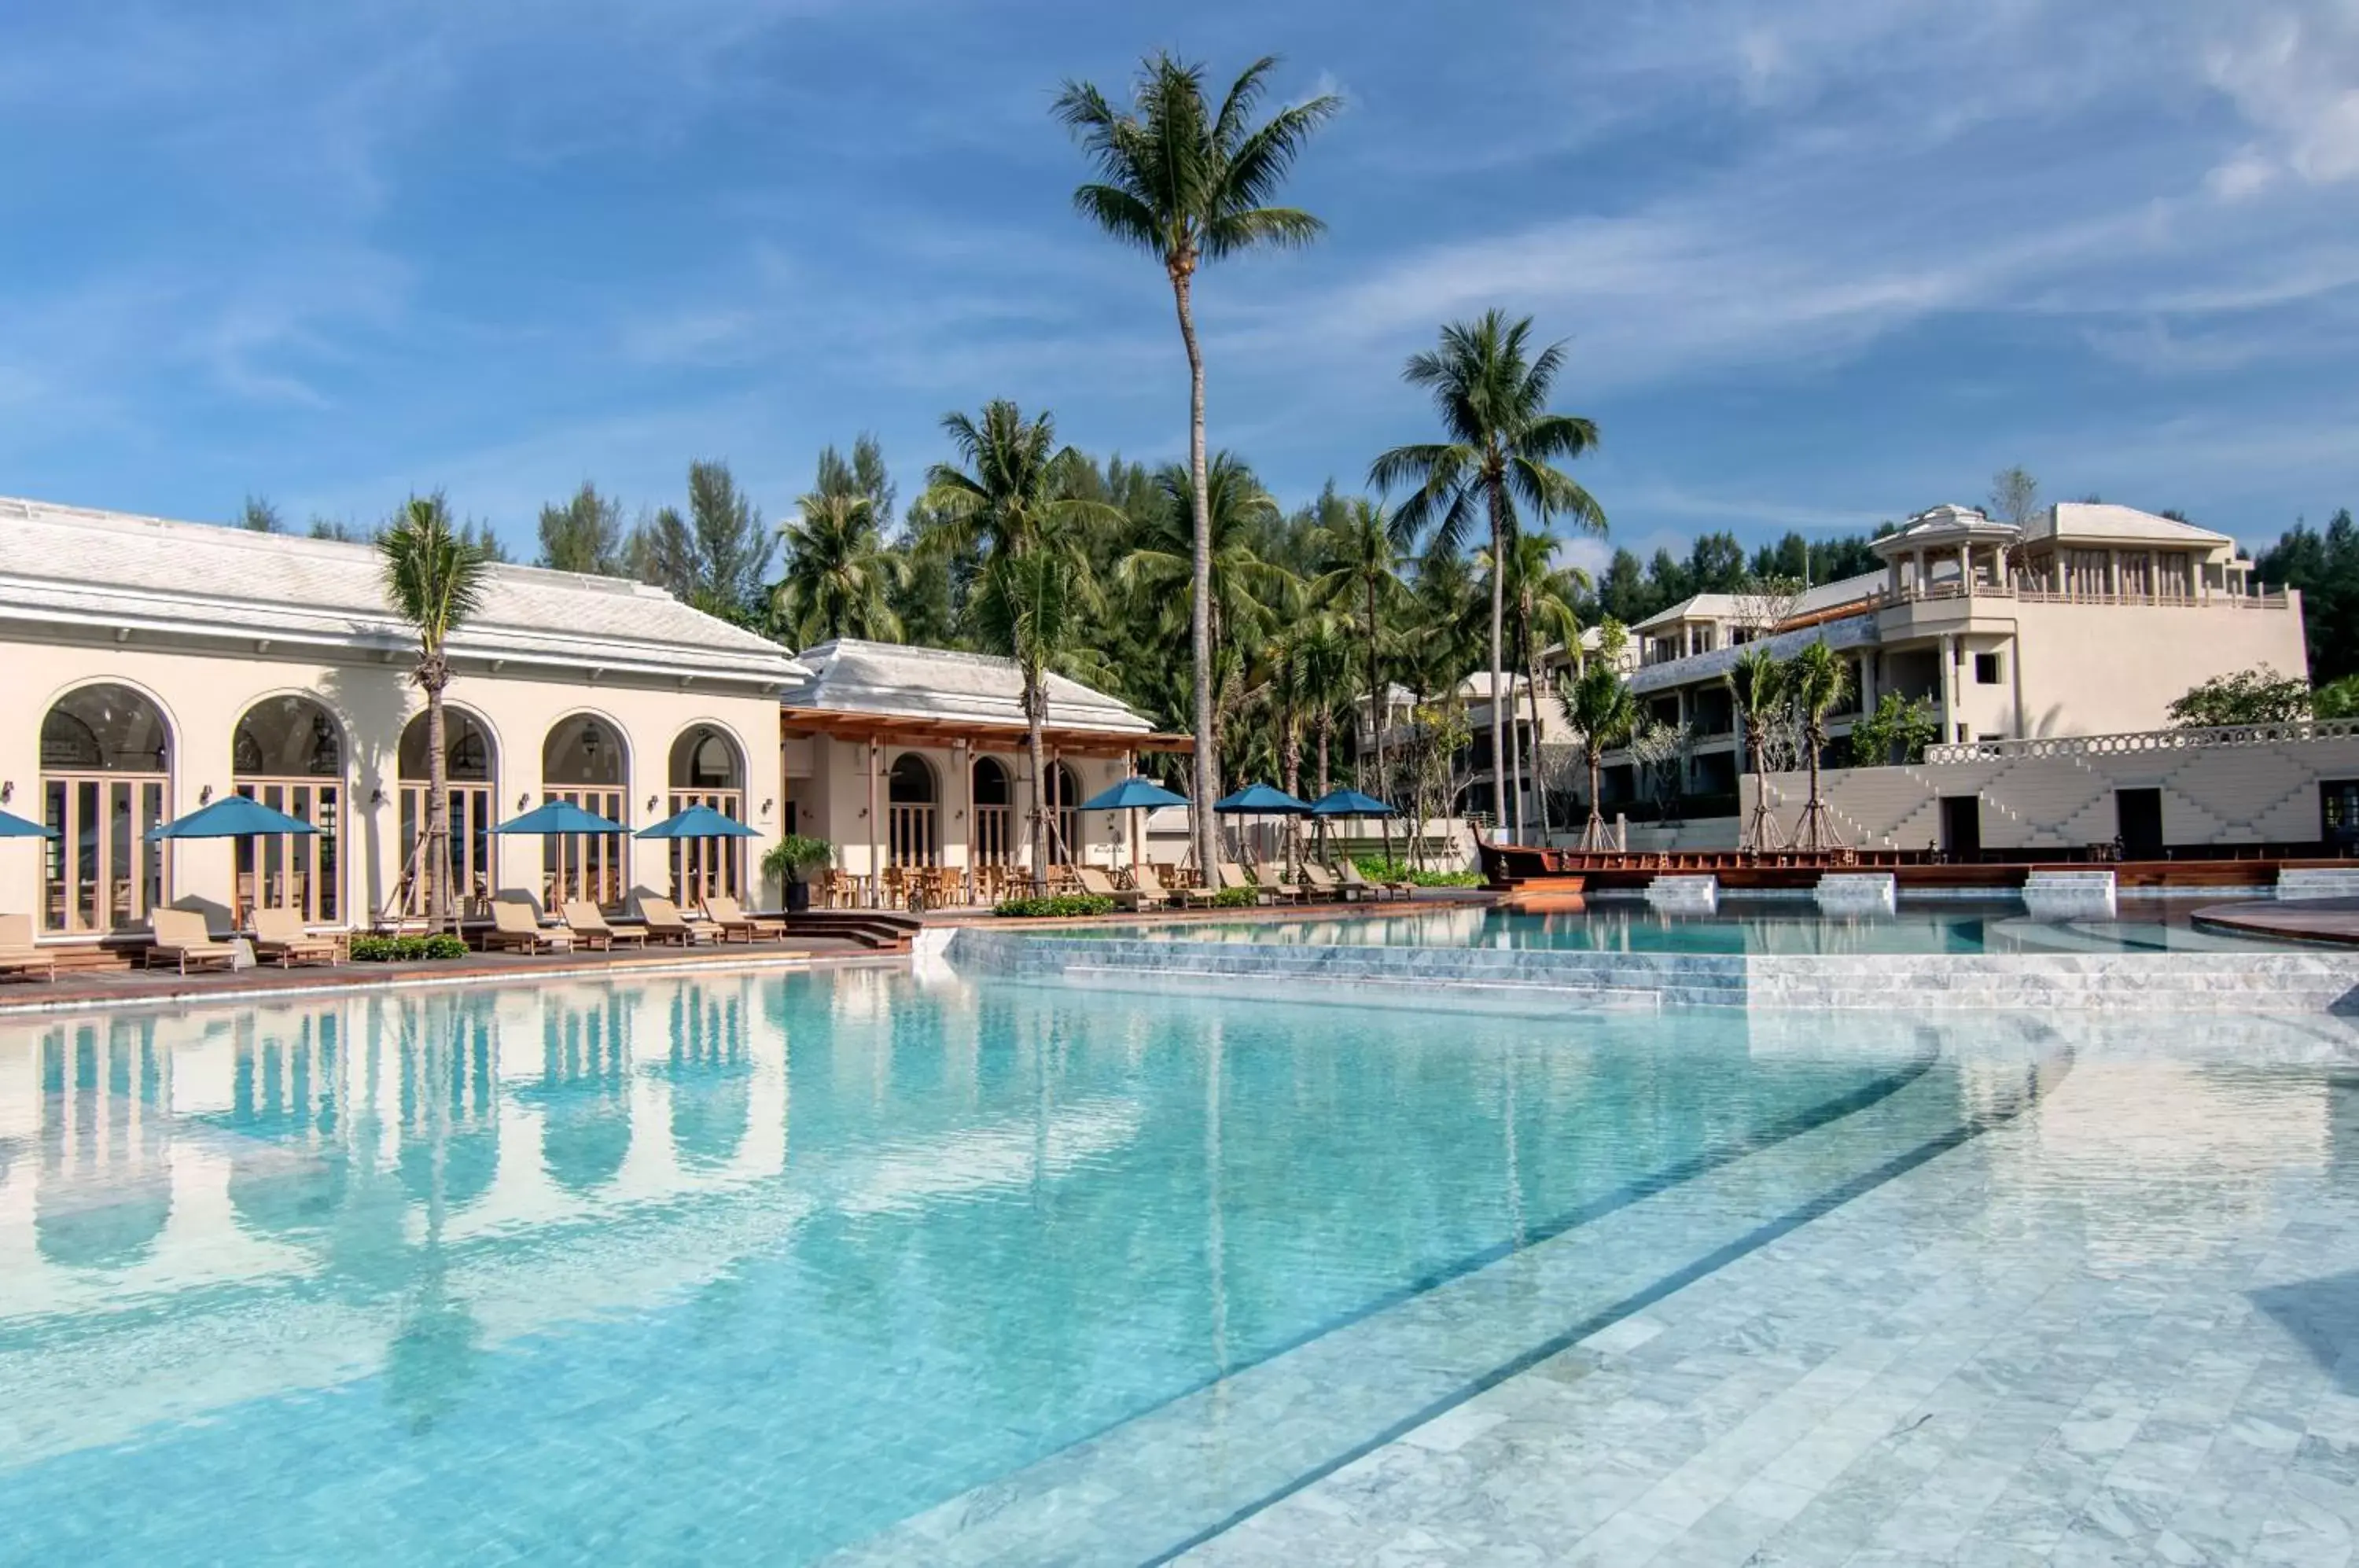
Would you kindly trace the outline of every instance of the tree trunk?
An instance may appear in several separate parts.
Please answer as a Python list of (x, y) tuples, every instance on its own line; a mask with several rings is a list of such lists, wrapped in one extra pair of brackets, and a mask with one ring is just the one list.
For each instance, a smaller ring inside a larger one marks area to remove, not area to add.
[(1821, 815), (1820, 785), (1820, 744), (1815, 724), (1805, 728), (1805, 743), (1809, 749), (1808, 766), (1809, 793), (1805, 814), (1808, 842), (1803, 847), (1814, 851), (1821, 848), (1820, 819)]
[(1316, 789), (1319, 797), (1323, 799), (1331, 790), (1331, 745), (1333, 719), (1332, 710), (1321, 713), (1316, 727)]
[(1191, 280), (1195, 256), (1186, 254), (1169, 264), (1176, 310), (1190, 370), (1190, 468), (1191, 478), (1191, 622), (1197, 860), (1207, 887), (1216, 886), (1212, 873), (1218, 857), (1211, 807), (1218, 792), (1218, 738), (1214, 714), (1211, 593), (1211, 528), (1208, 507), (1203, 362), (1192, 316)]
[(1595, 737), (1586, 737), (1584, 744), (1590, 788), (1589, 818), (1583, 837), (1583, 848), (1601, 849), (1604, 847), (1601, 805), (1601, 763)]
[(1491, 606), (1489, 648), (1491, 757), (1494, 784), (1495, 833), (1510, 820), (1510, 809), (1503, 803), (1502, 783), (1506, 777), (1505, 713), (1511, 702), (1502, 704), (1501, 691), (1504, 659), (1504, 556), (1506, 524), (1502, 483), (1495, 478), (1486, 481), (1491, 541)]
[[(1282, 762), (1286, 793), (1299, 798), (1301, 747), (1300, 726), (1297, 713), (1289, 703), (1282, 717)], [(1288, 861), (1289, 873), (1299, 862), (1299, 818), (1288, 817), (1286, 832), (1287, 850), (1282, 858)]]
[(446, 745), (446, 719), (442, 695), (448, 675), (438, 654), (420, 670), (428, 704), (429, 795), (425, 824), (426, 843), (420, 874), (425, 880), (426, 906), (430, 931), (440, 935), (451, 929), (450, 882), (451, 875), (449, 838), (449, 808)]
[(1047, 803), (1043, 720), (1046, 699), (1037, 677), (1027, 672), (1025, 682), (1024, 703), (1027, 719), (1027, 741), (1032, 775), (1031, 866), (1033, 893), (1038, 897), (1046, 895)]
[(1530, 746), (1535, 801), (1537, 809), (1538, 833), (1535, 842), (1545, 847), (1550, 830), (1545, 778), (1542, 773), (1539, 750), (1542, 731), (1538, 691), (1540, 681), (1540, 658), (1527, 618), (1523, 629), (1523, 641), (1527, 662), (1527, 701), (1530, 721)]
[[(1385, 732), (1388, 707), (1381, 680), (1375, 580), (1371, 575), (1365, 585), (1367, 644), (1367, 667), (1372, 715), (1373, 746), (1376, 774), (1376, 789), (1366, 791), (1386, 800), (1392, 789), (1386, 772)], [(1389, 833), (1389, 817), (1380, 819), (1386, 866), (1393, 861)]]

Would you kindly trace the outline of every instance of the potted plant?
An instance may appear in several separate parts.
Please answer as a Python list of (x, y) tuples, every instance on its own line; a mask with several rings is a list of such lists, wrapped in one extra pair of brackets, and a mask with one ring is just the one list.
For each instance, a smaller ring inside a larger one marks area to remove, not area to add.
[(809, 874), (828, 866), (832, 858), (832, 846), (829, 841), (791, 833), (785, 835), (765, 854), (761, 865), (765, 873), (778, 877), (783, 887), (785, 908), (791, 914), (810, 909)]

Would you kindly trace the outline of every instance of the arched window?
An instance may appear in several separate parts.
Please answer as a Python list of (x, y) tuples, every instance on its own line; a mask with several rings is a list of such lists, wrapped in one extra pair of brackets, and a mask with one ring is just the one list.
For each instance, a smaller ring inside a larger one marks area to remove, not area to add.
[[(470, 711), (445, 703), (444, 749), (454, 901), (464, 912), (480, 913), (492, 897), (495, 878), (490, 827), (496, 822), (498, 750), (486, 725)], [(419, 874), (429, 784), (428, 715), (421, 712), (408, 722), (397, 748), (401, 844), (404, 856), (403, 907), (410, 915), (425, 912), (424, 878)]]
[(295, 909), (308, 924), (332, 924), (343, 917), (341, 880), (344, 753), (340, 729), (322, 704), (304, 695), (286, 695), (264, 700), (247, 711), (233, 731), (233, 768), (237, 792), (315, 826), (314, 835), (235, 839), (236, 913), (264, 908)]
[(147, 833), (167, 819), (172, 741), (168, 722), (147, 696), (125, 685), (108, 683), (82, 687), (63, 696), (45, 715), (39, 738), (44, 822), (61, 836), (46, 844), (42, 927), (57, 932), (102, 932), (136, 927), (168, 898), (165, 847), (147, 841)]
[[(717, 726), (700, 724), (684, 731), (673, 743), (669, 758), (669, 815), (701, 804), (740, 822), (745, 819), (745, 765), (734, 737)], [(739, 838), (671, 840), (669, 849), (672, 897), (683, 907), (691, 908), (711, 896), (740, 897), (745, 887), (745, 839)]]
[(977, 866), (1005, 866), (1014, 863), (1012, 817), (1013, 781), (1007, 767), (996, 758), (986, 756), (975, 758), (972, 770), (973, 809), (973, 857)]
[(894, 761), (887, 778), (888, 815), (887, 864), (893, 866), (931, 866), (939, 864), (939, 842), (937, 833), (937, 779), (931, 764), (918, 752), (905, 752)]
[[(630, 761), (626, 739), (614, 724), (595, 714), (578, 714), (560, 722), (546, 736), (543, 759), (543, 801), (564, 800), (626, 827), (629, 823)], [(620, 833), (551, 835), (544, 839), (544, 904), (552, 909), (569, 898), (588, 898), (608, 909), (621, 904), (628, 891), (627, 835)]]

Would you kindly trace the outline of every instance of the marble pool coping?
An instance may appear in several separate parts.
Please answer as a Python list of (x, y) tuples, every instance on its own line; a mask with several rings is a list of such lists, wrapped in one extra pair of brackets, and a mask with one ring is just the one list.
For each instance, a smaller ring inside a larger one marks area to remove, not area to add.
[(1729, 1007), (1755, 1009), (2062, 1010), (2173, 1014), (2359, 1014), (2359, 951), (1877, 954), (1723, 954), (1190, 941), (1104, 935), (1081, 937), (962, 927), (921, 936), (919, 963), (946, 963), (957, 971), (1107, 987), (1313, 1001), (1533, 1012), (1596, 1007)]

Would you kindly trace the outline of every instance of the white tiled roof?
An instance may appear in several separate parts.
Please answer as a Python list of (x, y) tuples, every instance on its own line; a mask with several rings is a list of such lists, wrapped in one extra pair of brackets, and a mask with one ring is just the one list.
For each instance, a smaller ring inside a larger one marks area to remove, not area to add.
[[(795, 657), (811, 674), (787, 688), (783, 700), (788, 706), (1021, 727), (1026, 724), (1021, 703), (1022, 682), (1017, 665), (1005, 658), (928, 648), (837, 639), (800, 652)], [(1060, 675), (1047, 678), (1049, 727), (1122, 734), (1150, 734), (1150, 722), (1116, 699)]]
[(2060, 503), (2034, 519), (2026, 532), (2027, 539), (2057, 538), (2065, 540), (2113, 540), (2193, 547), (2227, 545), (2232, 542), (2228, 536), (2125, 506), (2098, 503)]
[[(1714, 593), (1694, 594), (1635, 625), (1631, 630), (1642, 633), (1656, 627), (1693, 620), (1720, 622), (1734, 618), (1740, 612), (1745, 595)], [(1885, 585), (1886, 572), (1878, 571), (1813, 586), (1802, 592), (1790, 614), (1797, 615), (1814, 614), (1870, 596)]]
[[(386, 604), (374, 547), (0, 498), (0, 619), (339, 644), (374, 649), (408, 647), (412, 637)], [(663, 590), (627, 581), (495, 563), (482, 606), (449, 644), (454, 656), (783, 684), (799, 670), (780, 646), (688, 606)]]

